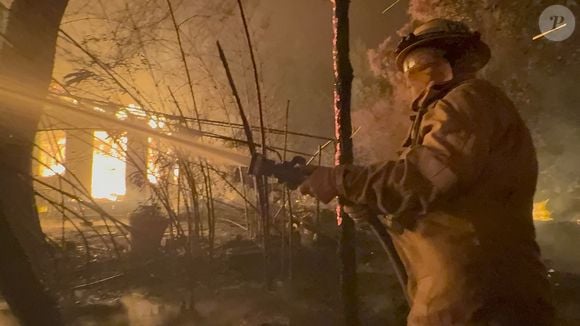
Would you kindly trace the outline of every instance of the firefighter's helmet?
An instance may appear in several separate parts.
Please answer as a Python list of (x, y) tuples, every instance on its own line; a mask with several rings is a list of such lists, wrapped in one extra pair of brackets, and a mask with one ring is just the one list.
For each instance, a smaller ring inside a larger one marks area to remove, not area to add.
[(396, 63), (399, 69), (403, 71), (403, 63), (407, 55), (415, 49), (422, 47), (431, 47), (443, 50), (445, 53), (445, 58), (454, 66), (461, 66), (461, 69), (471, 71), (477, 71), (487, 64), (491, 56), (489, 47), (480, 38), (480, 33), (471, 31), (464, 23), (443, 19), (434, 19), (419, 26), (411, 33), (402, 39), (395, 51)]

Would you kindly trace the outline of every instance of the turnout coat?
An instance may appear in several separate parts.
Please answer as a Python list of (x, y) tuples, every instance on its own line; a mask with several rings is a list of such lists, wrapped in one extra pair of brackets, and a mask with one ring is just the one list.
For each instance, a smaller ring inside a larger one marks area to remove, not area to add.
[(533, 198), (538, 172), (536, 155), (530, 134), (510, 99), (499, 89), (484, 80), (470, 78), (441, 85), (430, 85), (413, 103), (413, 123), (399, 159), (368, 166), (343, 165), (335, 168), (334, 173), (339, 194), (347, 200), (391, 216), (394, 224), (405, 226), (397, 233), (390, 229), (395, 245), (409, 276), (407, 287), (412, 303), (407, 325), (551, 325), (553, 317), (549, 286), (536, 241), (532, 217)]

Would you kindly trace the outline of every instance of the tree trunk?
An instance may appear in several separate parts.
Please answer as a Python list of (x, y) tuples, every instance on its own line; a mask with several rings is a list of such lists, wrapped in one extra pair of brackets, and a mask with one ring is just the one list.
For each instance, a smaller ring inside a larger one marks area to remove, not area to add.
[[(335, 164), (349, 164), (353, 162), (352, 137), (351, 139), (352, 130), (350, 114), (351, 96), (351, 89), (353, 77), (353, 72), (349, 57), (349, 10), (350, 0), (333, 0), (333, 30), (334, 34), (333, 47), (335, 84), (334, 99), (335, 121), (335, 134), (337, 138), (335, 160)], [(358, 313), (355, 243), (355, 235), (354, 222), (345, 214), (340, 199), (337, 208), (337, 217), (341, 230), (340, 244), (341, 274), (341, 284), (345, 324), (350, 326), (359, 324)]]
[(23, 326), (56, 326), (63, 325), (55, 300), (46, 290), (35, 274), (20, 243), (13, 233), (2, 210), (3, 205), (0, 206), (0, 290), (10, 307), (13, 313), (19, 320)]
[[(0, 289), (14, 313), (20, 320), (23, 325), (62, 325), (55, 302), (45, 290), (34, 271), (33, 266), (39, 271), (39, 262), (45, 251), (43, 235), (35, 208), (32, 181), (30, 177), (32, 161), (31, 156), (36, 129), (42, 111), (37, 101), (14, 101), (14, 94), (24, 94), (26, 98), (41, 99), (47, 95), (52, 73), (57, 38), (60, 22), (67, 4), (69, 0), (14, 0), (11, 7), (0, 55), (0, 111), (3, 115), (0, 124)], [(32, 258), (32, 266), (28, 258)]]
[[(5, 41), (0, 52), (0, 88), (10, 93), (17, 92), (33, 98), (43, 98), (47, 95), (52, 73), (57, 38), (60, 22), (67, 4), (68, 0), (15, 0), (11, 6), (5, 34)], [(38, 122), (42, 111), (34, 101), (26, 102), (10, 100), (11, 96), (2, 95), (0, 99), (0, 108), (3, 115), (0, 124), (0, 197), (4, 203), (4, 214), (16, 235), (33, 260), (41, 255), (44, 241), (37, 214), (35, 209), (32, 182), (30, 178), (32, 147)]]

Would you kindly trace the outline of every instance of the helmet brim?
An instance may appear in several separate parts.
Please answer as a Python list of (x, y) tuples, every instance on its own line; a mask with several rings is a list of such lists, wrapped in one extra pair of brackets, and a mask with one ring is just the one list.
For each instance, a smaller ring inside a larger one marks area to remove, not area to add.
[(401, 52), (396, 55), (396, 64), (399, 70), (403, 72), (403, 63), (407, 55), (412, 51), (418, 48), (429, 47), (441, 49), (447, 52), (451, 50), (456, 58), (470, 62), (470, 69), (477, 71), (484, 67), (489, 61), (491, 57), (491, 52), (489, 46), (477, 38), (463, 34), (450, 34), (446, 33), (441, 35), (433, 35), (417, 41), (405, 48)]

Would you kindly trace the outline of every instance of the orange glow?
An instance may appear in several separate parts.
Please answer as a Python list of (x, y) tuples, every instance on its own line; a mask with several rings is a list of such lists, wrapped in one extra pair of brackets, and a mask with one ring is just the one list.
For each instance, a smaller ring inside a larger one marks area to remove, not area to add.
[(143, 118), (147, 117), (147, 113), (141, 108), (138, 105), (134, 104), (129, 104), (125, 109), (127, 113), (136, 117)]
[(94, 131), (94, 145), (92, 169), (92, 195), (94, 198), (116, 200), (121, 196), (126, 195), (126, 160), (127, 140), (127, 136), (122, 136), (115, 140), (105, 131)]
[(55, 130), (53, 131), (42, 131), (37, 133), (36, 136), (35, 142), (40, 149), (36, 149), (36, 157), (41, 163), (38, 164), (38, 175), (45, 177), (64, 174), (65, 168), (63, 164), (65, 157), (66, 135), (64, 131), (60, 130)]
[(549, 221), (553, 220), (551, 216), (551, 213), (547, 206), (549, 199), (548, 199), (541, 202), (534, 203), (533, 206), (533, 219), (536, 221)]
[(153, 129), (164, 129), (167, 127), (165, 118), (160, 116), (151, 116), (149, 120), (148, 125)]
[(170, 148), (166, 148), (160, 149), (160, 142), (154, 138), (148, 137), (147, 164), (147, 179), (152, 184), (158, 184), (162, 178), (169, 181), (169, 178), (173, 178), (174, 183), (178, 180), (179, 174), (179, 164), (174, 164), (173, 166), (169, 166), (166, 161), (163, 161), (164, 156), (171, 156), (173, 152)]
[(173, 168), (173, 173), (174, 181), (177, 181), (179, 177), (180, 169), (179, 164), (175, 164)]
[(152, 145), (158, 143), (150, 137), (148, 139), (148, 144), (149, 144), (147, 152), (147, 177), (148, 181), (152, 184), (158, 184), (160, 175), (160, 167), (158, 163), (158, 157), (159, 153), (158, 150), (154, 149)]

